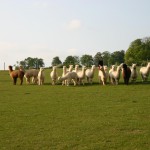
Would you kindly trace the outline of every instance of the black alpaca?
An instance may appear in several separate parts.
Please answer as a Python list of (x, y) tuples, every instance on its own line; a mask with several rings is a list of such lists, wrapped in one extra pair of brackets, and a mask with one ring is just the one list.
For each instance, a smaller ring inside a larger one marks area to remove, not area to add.
[(122, 71), (124, 82), (127, 86), (129, 84), (129, 80), (131, 75), (131, 69), (129, 67), (128, 68), (126, 64), (123, 64), (123, 71)]

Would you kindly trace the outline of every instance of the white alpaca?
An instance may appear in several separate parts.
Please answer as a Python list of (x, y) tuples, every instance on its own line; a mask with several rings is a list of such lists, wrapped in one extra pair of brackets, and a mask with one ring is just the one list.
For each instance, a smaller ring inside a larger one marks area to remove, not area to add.
[(142, 79), (143, 83), (145, 81), (147, 81), (149, 75), (150, 69), (150, 62), (149, 62), (146, 67), (142, 67), (140, 70), (140, 72)]
[(78, 81), (79, 86), (81, 83), (84, 85), (85, 74), (86, 68), (84, 65), (82, 68), (82, 70), (77, 71)]
[(52, 85), (55, 85), (58, 77), (56, 70), (57, 67), (55, 66), (54, 65), (50, 74), (51, 79), (52, 81)]
[(92, 81), (94, 77), (95, 67), (95, 65), (92, 65), (91, 69), (87, 69), (85, 72), (85, 74), (87, 78), (87, 82), (92, 84), (93, 81)]
[(103, 65), (106, 76), (106, 82), (107, 84), (107, 80), (109, 76), (108, 72), (108, 68), (105, 64), (104, 67)]
[(72, 71), (72, 72), (76, 72), (76, 74), (79, 70), (79, 65), (75, 65), (75, 69), (73, 70)]
[(26, 83), (30, 84), (30, 78), (32, 78), (32, 83), (37, 84), (38, 78), (37, 80), (38, 73), (39, 71), (35, 69), (31, 69), (26, 71), (24, 76), (26, 80)]
[(73, 65), (69, 65), (69, 70), (68, 68), (67, 72), (72, 72), (73, 68)]
[(103, 66), (99, 66), (99, 72), (98, 73), (99, 83), (103, 82), (102, 83), (104, 86), (106, 83), (106, 78), (107, 80), (106, 74), (104, 70), (104, 67)]
[(116, 65), (112, 65), (110, 71), (109, 69), (109, 73), (113, 71), (115, 71), (116, 67)]
[(62, 82), (65, 81), (66, 81), (66, 85), (69, 86), (72, 80), (74, 84), (75, 87), (77, 83), (77, 77), (78, 79), (77, 74), (76, 72), (69, 72), (67, 73), (62, 77), (58, 77), (58, 81)]
[(41, 67), (39, 72), (38, 75), (38, 85), (43, 85), (44, 83), (45, 74), (44, 73), (44, 68)]
[(121, 67), (122, 66), (118, 66), (116, 71), (113, 71), (109, 72), (109, 77), (110, 79), (112, 84), (114, 84), (118, 85), (120, 77)]
[(136, 64), (132, 64), (131, 69), (131, 79), (134, 83), (136, 81), (138, 74), (136, 68)]
[[(62, 77), (64, 77), (66, 75), (67, 71), (67, 70), (66, 66), (63, 66), (63, 70)], [(66, 85), (66, 80), (64, 80), (63, 82), (62, 80), (62, 85)]]

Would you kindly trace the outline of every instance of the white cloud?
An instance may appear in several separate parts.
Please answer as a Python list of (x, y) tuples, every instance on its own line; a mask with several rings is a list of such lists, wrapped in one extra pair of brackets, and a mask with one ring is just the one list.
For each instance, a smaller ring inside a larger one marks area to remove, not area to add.
[(68, 29), (71, 29), (72, 30), (81, 28), (81, 21), (77, 19), (72, 19), (74, 20), (69, 21), (67, 25)]

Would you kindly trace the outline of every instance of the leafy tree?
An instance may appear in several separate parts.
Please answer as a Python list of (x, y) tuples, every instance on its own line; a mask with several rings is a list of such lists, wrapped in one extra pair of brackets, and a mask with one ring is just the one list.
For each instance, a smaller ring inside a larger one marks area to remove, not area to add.
[(58, 56), (57, 56), (53, 58), (52, 62), (52, 66), (54, 66), (62, 64), (62, 63)]
[(93, 64), (93, 59), (91, 55), (90, 55), (84, 54), (86, 55), (82, 55), (82, 57), (80, 59), (82, 65), (89, 67)]
[(37, 68), (37, 69), (41, 67), (44, 67), (44, 64), (43, 59), (39, 58), (33, 58), (30, 57), (26, 58), (26, 59), (19, 62), (19, 64), (23, 66), (25, 69), (29, 69), (30, 67), (33, 68)]
[(79, 56), (74, 56), (75, 65), (76, 64), (80, 65), (78, 64), (80, 64), (80, 60)]
[(95, 65), (98, 66), (98, 64), (99, 60), (103, 60), (102, 53), (101, 52), (97, 52), (96, 55), (95, 55), (93, 60)]
[(136, 41), (131, 42), (131, 43), (127, 51), (126, 50), (125, 58), (125, 62), (130, 65), (133, 63), (137, 63), (139, 65), (145, 63), (149, 60), (150, 60), (150, 37), (145, 37), (147, 38), (139, 39), (134, 40)]
[(119, 51), (116, 51), (112, 53), (111, 54), (110, 63), (113, 64), (120, 64), (124, 62), (125, 51), (123, 50)]
[(71, 56), (67, 56), (63, 64), (67, 66), (68, 67), (71, 63), (71, 65), (75, 65), (76, 61), (75, 57)]
[(103, 61), (104, 65), (110, 66), (108, 65), (110, 65), (111, 53), (107, 51), (104, 51), (102, 54), (103, 58)]

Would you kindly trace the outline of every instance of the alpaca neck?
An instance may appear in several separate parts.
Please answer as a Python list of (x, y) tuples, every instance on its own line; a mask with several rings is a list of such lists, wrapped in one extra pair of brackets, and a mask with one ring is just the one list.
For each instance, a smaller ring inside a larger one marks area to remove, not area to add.
[(149, 73), (150, 71), (150, 65), (147, 65), (146, 69), (146, 73)]
[(117, 69), (117, 78), (120, 78), (120, 69)]
[(13, 69), (11, 68), (9, 68), (9, 73), (13, 72)]

